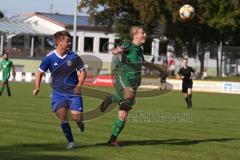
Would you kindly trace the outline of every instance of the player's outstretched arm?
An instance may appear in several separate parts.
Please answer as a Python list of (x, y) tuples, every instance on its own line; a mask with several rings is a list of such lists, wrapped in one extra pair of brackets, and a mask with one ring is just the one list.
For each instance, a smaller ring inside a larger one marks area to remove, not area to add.
[(74, 94), (79, 94), (81, 90), (81, 88), (85, 80), (86, 74), (86, 70), (84, 69), (78, 72), (78, 81), (79, 81), (77, 85), (74, 90)]
[(188, 79), (193, 79), (194, 74), (194, 70), (192, 69), (190, 78)]
[(184, 76), (180, 74), (177, 74), (176, 78), (178, 79), (182, 79), (180, 80), (184, 79)]
[(142, 63), (142, 65), (150, 69), (159, 71), (161, 74), (166, 74), (167, 72), (167, 68), (164, 66), (160, 66), (154, 65), (154, 64), (144, 60)]
[(119, 46), (118, 46), (115, 48), (114, 49), (112, 53), (113, 55), (117, 55), (122, 53), (123, 49)]
[(44, 74), (45, 73), (38, 70), (35, 75), (35, 87), (33, 91), (33, 95), (36, 96), (37, 96), (37, 95), (40, 91), (40, 87), (42, 78)]

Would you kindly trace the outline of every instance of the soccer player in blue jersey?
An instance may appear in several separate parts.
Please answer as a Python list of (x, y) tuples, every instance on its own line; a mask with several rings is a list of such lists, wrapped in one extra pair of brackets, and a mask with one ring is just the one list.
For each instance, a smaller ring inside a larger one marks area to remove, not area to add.
[(74, 148), (74, 140), (71, 128), (68, 122), (68, 113), (70, 109), (70, 111), (72, 118), (77, 124), (82, 132), (84, 131), (83, 114), (83, 104), (81, 94), (81, 87), (85, 79), (86, 73), (82, 59), (76, 54), (70, 50), (71, 41), (69, 32), (64, 31), (59, 31), (53, 35), (56, 45), (56, 49), (50, 52), (42, 61), (39, 67), (39, 69), (36, 73), (35, 84), (35, 89), (33, 90), (33, 94), (35, 97), (39, 93), (40, 89), (41, 80), (45, 72), (48, 70), (51, 72), (52, 80), (52, 110), (60, 120), (62, 130), (68, 142), (66, 149), (70, 149)]

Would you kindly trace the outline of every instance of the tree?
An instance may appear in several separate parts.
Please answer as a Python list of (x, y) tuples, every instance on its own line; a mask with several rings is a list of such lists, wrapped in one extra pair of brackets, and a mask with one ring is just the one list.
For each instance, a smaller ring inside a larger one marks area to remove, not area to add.
[[(113, 31), (121, 33), (127, 33), (130, 25), (136, 25), (141, 24), (152, 34), (156, 28), (160, 25), (165, 28), (165, 33), (170, 37), (179, 37), (184, 40), (188, 39), (197, 38), (202, 40), (207, 39), (202, 35), (201, 31), (208, 32), (208, 30), (215, 31), (212, 38), (216, 40), (222, 37), (222, 39), (226, 39), (232, 36), (239, 27), (240, 23), (240, 4), (239, 0), (211, 0), (213, 1), (205, 0), (144, 0), (140, 1), (136, 0), (82, 0), (80, 6), (89, 8), (88, 12), (91, 18), (95, 23), (99, 25), (106, 26)], [(182, 22), (178, 15), (179, 8), (186, 3), (191, 5), (196, 9), (196, 14), (193, 20), (186, 22)], [(185, 34), (187, 30), (189, 34)]]
[(88, 13), (95, 24), (107, 27), (110, 31), (114, 31), (119, 33), (121, 34), (128, 33), (129, 27), (132, 25), (143, 25), (149, 32), (153, 32), (154, 28), (156, 28), (158, 24), (159, 14), (160, 12), (159, 8), (161, 8), (160, 1), (152, 0), (145, 1), (127, 0), (113, 0), (115, 1), (109, 0), (82, 0), (80, 7), (85, 7), (89, 8)]
[[(105, 26), (111, 31), (117, 32), (121, 35), (127, 34), (130, 26), (135, 25), (142, 24), (150, 36), (155, 37), (162, 35), (158, 31), (160, 26), (164, 28), (164, 35), (178, 43), (180, 47), (186, 47), (196, 54), (196, 46), (197, 42), (202, 44), (223, 41), (227, 41), (232, 45), (240, 45), (240, 39), (239, 35), (240, 31), (239, 27), (240, 23), (240, 4), (239, 0), (228, 0), (230, 1), (222, 0), (171, 0), (130, 0), (82, 0), (80, 7), (85, 7), (89, 8), (88, 13), (95, 24)], [(184, 21), (179, 18), (179, 8), (184, 4), (191, 4), (195, 9), (195, 15), (193, 19), (189, 21)], [(201, 73), (204, 69), (204, 51), (200, 58), (201, 62)], [(183, 49), (176, 49), (181, 51)], [(179, 52), (178, 55), (183, 54)]]
[[(203, 15), (208, 26), (214, 29), (215, 36), (214, 40), (219, 43), (222, 42), (226, 42), (230, 45), (240, 45), (240, 39), (238, 35), (239, 35), (240, 31), (239, 27), (240, 23), (240, 2), (237, 0), (231, 0), (227, 1), (223, 0), (213, 0), (215, 1), (200, 0), (201, 4), (201, 7), (203, 11)], [(222, 60), (221, 59), (219, 60), (217, 55), (217, 64), (220, 64), (221, 67)], [(218, 75), (219, 75), (221, 68), (219, 70), (219, 65), (217, 65), (217, 70)]]

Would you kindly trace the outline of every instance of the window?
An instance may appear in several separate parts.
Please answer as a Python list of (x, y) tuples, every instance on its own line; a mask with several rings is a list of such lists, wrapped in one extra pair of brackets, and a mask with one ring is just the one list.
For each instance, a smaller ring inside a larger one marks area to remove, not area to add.
[(121, 41), (121, 39), (115, 39), (114, 42), (115, 44), (119, 44)]
[[(39, 50), (42, 42), (41, 41), (40, 37), (36, 36), (34, 36), (34, 49), (38, 49)], [(30, 41), (30, 47), (31, 45), (31, 39)], [(32, 38), (32, 37), (31, 36), (31, 38)]]
[(149, 39), (148, 38), (143, 46), (143, 51), (144, 55), (151, 55), (151, 54), (152, 40)]
[[(168, 43), (169, 42), (160, 40), (159, 43), (159, 55), (166, 55), (168, 51), (167, 46), (168, 48)], [(174, 52), (170, 49), (169, 51), (173, 53)]]
[(100, 38), (99, 52), (103, 53), (107, 53), (108, 52), (109, 40), (108, 38)]
[(93, 37), (85, 37), (84, 40), (84, 52), (93, 52), (93, 41), (94, 41)]
[[(76, 36), (76, 43), (75, 41), (76, 48), (75, 48), (77, 52), (78, 50), (78, 42), (79, 38), (80, 37)], [(73, 46), (73, 36), (71, 36), (71, 49), (74, 49), (72, 48)]]
[(12, 47), (21, 48), (25, 47), (24, 46), (24, 36), (14, 36), (12, 39)]
[(78, 51), (79, 47), (78, 49), (78, 44), (79, 38), (80, 37), (76, 36), (76, 51)]

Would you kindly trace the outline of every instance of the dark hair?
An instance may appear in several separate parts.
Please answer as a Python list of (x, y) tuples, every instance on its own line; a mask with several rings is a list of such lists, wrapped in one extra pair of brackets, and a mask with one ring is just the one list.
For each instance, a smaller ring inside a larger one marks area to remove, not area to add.
[(68, 37), (72, 37), (71, 36), (67, 31), (60, 31), (56, 32), (53, 36), (55, 43), (56, 45), (57, 43), (57, 41), (66, 36)]
[(3, 51), (2, 56), (4, 55), (8, 55), (8, 53), (4, 52)]

